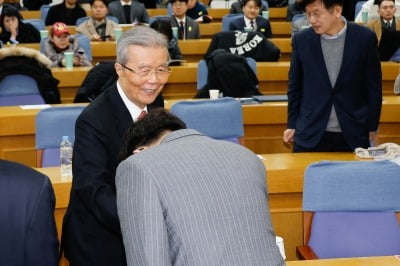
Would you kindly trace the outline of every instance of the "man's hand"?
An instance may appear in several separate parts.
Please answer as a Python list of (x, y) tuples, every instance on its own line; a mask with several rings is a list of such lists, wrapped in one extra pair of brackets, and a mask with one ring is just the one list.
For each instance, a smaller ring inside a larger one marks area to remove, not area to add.
[(283, 140), (285, 143), (292, 144), (294, 143), (294, 139), (295, 129), (286, 129), (283, 133)]

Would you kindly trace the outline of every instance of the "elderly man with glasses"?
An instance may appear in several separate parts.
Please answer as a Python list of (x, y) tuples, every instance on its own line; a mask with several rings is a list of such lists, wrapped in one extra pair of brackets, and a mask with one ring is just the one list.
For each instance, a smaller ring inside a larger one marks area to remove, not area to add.
[(65, 253), (65, 257), (70, 261), (70, 265), (126, 265), (125, 254), (117, 212), (116, 203), (115, 173), (118, 163), (119, 152), (123, 145), (124, 134), (131, 124), (142, 118), (152, 107), (163, 106), (163, 100), (159, 96), (169, 77), (170, 71), (168, 67), (169, 55), (165, 37), (149, 27), (139, 26), (124, 33), (118, 41), (115, 68), (119, 79), (94, 100), (82, 113), (77, 119), (75, 131), (75, 140), (73, 158), (73, 180), (69, 205), (64, 220), (62, 243)]

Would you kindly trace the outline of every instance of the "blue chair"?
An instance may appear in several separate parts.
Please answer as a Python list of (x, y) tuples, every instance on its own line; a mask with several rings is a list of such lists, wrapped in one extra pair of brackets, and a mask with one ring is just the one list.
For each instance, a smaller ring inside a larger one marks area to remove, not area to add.
[(40, 19), (24, 19), (23, 21), (24, 23), (28, 23), (34, 26), (38, 31), (45, 30), (46, 28), (44, 21)]
[(355, 6), (355, 11), (354, 18), (356, 18), (359, 13), (359, 11), (360, 13), (363, 5), (363, 4), (367, 2), (368, 1), (358, 1)]
[(59, 146), (62, 139), (62, 136), (67, 135), (72, 144), (74, 141), (75, 123), (77, 118), (84, 108), (86, 106), (73, 106), (53, 107), (41, 110), (36, 117), (36, 127), (35, 144), (37, 152), (37, 167), (46, 167), (59, 166), (60, 164)]
[(238, 18), (243, 17), (243, 14), (228, 14), (222, 17), (222, 31), (229, 31), (229, 29), (230, 23)]
[(171, 17), (168, 15), (157, 15), (159, 16), (154, 16), (149, 18), (149, 25), (151, 25), (154, 21), (159, 20), (163, 20), (170, 21)]
[[(91, 17), (87, 16), (86, 17), (82, 17), (77, 19), (76, 22), (76, 26), (78, 26), (89, 19)], [(119, 21), (117, 17), (113, 16), (106, 16), (107, 19), (113, 21), (118, 24), (119, 24)]]
[[(198, 64), (197, 73), (197, 88), (198, 90), (202, 88), (207, 84), (208, 76), (208, 69), (206, 61), (203, 59), (201, 59)], [(256, 61), (252, 58), (248, 57), (246, 58), (247, 62), (247, 63), (257, 76), (257, 72)]]
[(50, 5), (42, 5), (40, 8), (40, 17), (43, 22), (47, 21), (46, 20), (47, 15), (50, 8)]
[(400, 166), (390, 161), (349, 162), (331, 161), (323, 161), (309, 165), (305, 171), (303, 192), (304, 238), (304, 243), (308, 246), (298, 247), (298, 254), (304, 259), (351, 257), (379, 256), (400, 254)]
[[(77, 39), (79, 43), (79, 46), (84, 50), (87, 57), (89, 61), (92, 61), (93, 57), (92, 56), (90, 40), (88, 37), (83, 34), (76, 34), (75, 36)], [(45, 54), (45, 42), (49, 39), (47, 38), (42, 38), (40, 42), (40, 52), (43, 54)]]
[(188, 128), (195, 129), (208, 136), (217, 139), (228, 140), (237, 143), (243, 144), (243, 139), (244, 133), (243, 122), (242, 107), (239, 101), (229, 97), (212, 100), (205, 100), (183, 101), (178, 102), (172, 105), (170, 111), (184, 121)]
[(27, 75), (21, 74), (12, 74), (4, 77), (0, 82), (0, 106), (24, 105), (29, 104), (45, 104), (45, 102), (39, 91), (37, 83), (35, 79)]

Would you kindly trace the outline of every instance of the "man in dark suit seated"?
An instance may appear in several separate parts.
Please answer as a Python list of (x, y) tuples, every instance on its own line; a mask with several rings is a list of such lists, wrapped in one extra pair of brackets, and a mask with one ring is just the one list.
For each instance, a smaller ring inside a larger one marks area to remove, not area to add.
[(0, 265), (48, 266), (54, 266), (58, 265), (59, 249), (56, 226), (54, 218), (55, 198), (52, 186), (48, 177), (36, 171), (31, 168), (15, 162), (0, 160), (0, 261)]
[(130, 1), (130, 0), (116, 0), (109, 3), (108, 7), (109, 11), (108, 15), (118, 18), (119, 24), (145, 23), (149, 23), (149, 16), (145, 6), (141, 3), (134, 0)]
[(188, 0), (169, 0), (172, 6), (173, 14), (170, 19), (172, 27), (178, 27), (178, 39), (182, 40), (187, 39), (199, 39), (200, 35), (199, 26), (197, 22), (186, 15), (188, 8)]
[(146, 26), (137, 26), (122, 35), (117, 44), (117, 58), (114, 66), (118, 77), (117, 81), (113, 83), (98, 96), (83, 110), (76, 123), (73, 162), (73, 181), (69, 205), (64, 220), (62, 242), (65, 252), (65, 257), (70, 261), (71, 265), (122, 266), (126, 265), (126, 260), (116, 206), (115, 171), (118, 164), (118, 154), (123, 145), (123, 139), (125, 132), (131, 124), (142, 118), (146, 112), (155, 106), (163, 106), (163, 101), (154, 103), (168, 80), (170, 72), (168, 65), (169, 58), (167, 40), (163, 35)]
[(259, 14), (261, 7), (261, 0), (244, 0), (242, 8), (244, 16), (236, 19), (231, 22), (229, 26), (230, 31), (238, 30), (243, 31), (255, 31), (260, 32), (267, 38), (272, 38), (272, 33), (271, 28), (269, 20), (259, 16)]
[(283, 134), (283, 141), (293, 144), (293, 152), (327, 152), (352, 151), (358, 147), (367, 148), (376, 137), (379, 123), (382, 101), (382, 77), (377, 44), (377, 39), (374, 33), (363, 26), (347, 21), (342, 15), (342, 0), (303, 0), (306, 14), (312, 27), (292, 35), (292, 52), (289, 76), (288, 99), (288, 127)]

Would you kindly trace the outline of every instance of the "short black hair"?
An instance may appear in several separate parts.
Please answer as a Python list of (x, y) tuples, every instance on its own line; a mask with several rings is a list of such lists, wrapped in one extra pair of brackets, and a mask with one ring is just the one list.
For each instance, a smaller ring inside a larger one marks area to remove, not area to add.
[(248, 2), (253, 1), (254, 1), (257, 7), (261, 8), (262, 4), (261, 0), (241, 0), (241, 2), (240, 2), (242, 7), (246, 5)]
[(134, 150), (144, 145), (150, 144), (159, 138), (162, 133), (167, 130), (174, 131), (181, 129), (185, 129), (186, 127), (185, 123), (180, 119), (171, 113), (166, 110), (162, 108), (156, 108), (149, 112), (145, 117), (138, 121), (132, 124), (127, 131), (125, 135), (125, 144), (120, 153), (119, 159), (121, 161), (125, 159), (131, 155)]
[(168, 20), (158, 19), (151, 23), (150, 27), (163, 34), (168, 38), (168, 41), (171, 41), (172, 37), (173, 39), (172, 26), (170, 20)]
[(95, 1), (99, 1), (103, 2), (103, 3), (108, 9), (108, 2), (109, 4), (108, 0), (90, 0), (90, 4), (92, 7)]
[(326, 9), (330, 9), (335, 6), (337, 5), (339, 6), (343, 6), (343, 0), (303, 0), (303, 6), (304, 8), (310, 4), (311, 4), (317, 1), (321, 2), (325, 7)]
[(176, 2), (185, 2), (187, 5), (188, 1), (189, 0), (170, 0), (169, 2), (172, 4)]
[(377, 7), (380, 7), (383, 1), (392, 1), (395, 5), (395, 0), (376, 0), (377, 3), (375, 3), (379, 6)]

